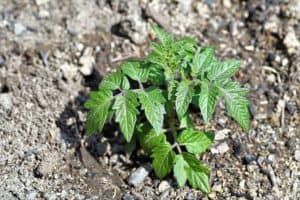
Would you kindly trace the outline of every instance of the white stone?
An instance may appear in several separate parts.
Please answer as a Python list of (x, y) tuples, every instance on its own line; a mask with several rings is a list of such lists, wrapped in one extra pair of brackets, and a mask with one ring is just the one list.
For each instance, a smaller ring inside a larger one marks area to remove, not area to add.
[(62, 69), (63, 75), (68, 81), (70, 81), (75, 78), (76, 75), (78, 70), (77, 67), (72, 64), (66, 63), (64, 63), (64, 64), (60, 66), (61, 71)]
[(272, 15), (266, 22), (264, 25), (264, 29), (267, 31), (271, 32), (272, 33), (277, 33), (279, 29), (278, 26), (280, 22), (278, 18), (279, 17), (277, 17), (274, 15)]
[(232, 131), (229, 129), (222, 129), (224, 130), (217, 131), (215, 135), (215, 140), (217, 141), (224, 140), (227, 136), (228, 138), (228, 134)]
[(12, 95), (9, 93), (3, 93), (1, 94), (0, 95), (0, 106), (4, 107), (3, 108), (7, 110), (11, 110), (13, 106), (12, 99)]
[(285, 37), (283, 42), (287, 49), (289, 54), (295, 53), (300, 46), (300, 43), (293, 29), (291, 27)]
[(227, 143), (225, 142), (221, 143), (220, 146), (219, 144), (217, 148), (220, 154), (222, 154), (226, 153), (229, 149), (229, 147)]
[(295, 157), (295, 160), (300, 163), (300, 150), (296, 150), (295, 152), (295, 156), (294, 154)]
[(169, 183), (166, 181), (163, 181), (159, 184), (158, 191), (161, 193), (165, 191), (171, 187)]
[(229, 0), (223, 0), (222, 2), (224, 7), (229, 8), (233, 7), (232, 6), (231, 1)]
[(19, 23), (15, 23), (14, 26), (14, 32), (16, 35), (20, 35), (24, 33), (26, 30), (26, 28), (23, 24)]
[(83, 65), (80, 67), (80, 71), (83, 75), (87, 76), (92, 74), (93, 68), (94, 63), (95, 65), (95, 59), (93, 55), (92, 54), (92, 50), (93, 52), (92, 48), (86, 48), (83, 54), (83, 55), (79, 60), (79, 64)]
[(45, 4), (49, 2), (49, 0), (35, 0), (36, 4), (40, 6), (41, 5)]

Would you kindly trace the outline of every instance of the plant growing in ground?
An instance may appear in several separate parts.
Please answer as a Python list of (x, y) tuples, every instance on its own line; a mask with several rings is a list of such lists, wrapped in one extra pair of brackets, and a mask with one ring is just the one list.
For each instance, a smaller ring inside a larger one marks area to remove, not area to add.
[(151, 25), (160, 43), (151, 43), (152, 51), (144, 60), (129, 60), (124, 62), (118, 70), (106, 76), (100, 85), (98, 91), (91, 92), (89, 100), (84, 104), (88, 110), (86, 134), (93, 134), (101, 131), (106, 121), (110, 120), (114, 117), (115, 121), (119, 123), (120, 129), (128, 143), (133, 147), (137, 142), (152, 159), (152, 166), (158, 178), (163, 178), (172, 172), (181, 188), (188, 181), (191, 186), (206, 193), (210, 193), (209, 178), (210, 169), (202, 164), (197, 158), (200, 154), (205, 152), (213, 142), (214, 137), (212, 133), (196, 129), (191, 118), (189, 111), (192, 104), (200, 109), (203, 119), (206, 123), (212, 118), (219, 97), (224, 100), (229, 115), (245, 130), (249, 130), (249, 122), (248, 101), (246, 97), (247, 89), (242, 88), (230, 78), (238, 71), (241, 62), (234, 60), (220, 61), (215, 57), (213, 48), (208, 46), (201, 48), (197, 48), (197, 43), (194, 39), (187, 37), (175, 39), (173, 35), (162, 30), (156, 25)]

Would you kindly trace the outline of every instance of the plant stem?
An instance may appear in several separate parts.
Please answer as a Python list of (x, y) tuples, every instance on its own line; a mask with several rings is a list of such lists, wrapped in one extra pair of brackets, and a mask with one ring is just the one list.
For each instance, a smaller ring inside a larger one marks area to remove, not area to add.
[(182, 151), (179, 144), (176, 142), (172, 145), (172, 149), (176, 147), (176, 148), (178, 151), (180, 155), (182, 153)]
[(138, 81), (138, 82), (140, 89), (144, 90), (144, 87), (141, 81)]

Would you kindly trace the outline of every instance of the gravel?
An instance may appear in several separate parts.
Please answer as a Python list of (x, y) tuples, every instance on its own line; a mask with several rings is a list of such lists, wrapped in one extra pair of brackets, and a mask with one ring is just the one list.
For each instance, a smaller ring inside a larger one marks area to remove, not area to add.
[[(262, 0), (246, 1), (219, 0), (191, 1), (116, 1), (48, 0), (22, 1), (0, 0), (0, 7), (0, 115), (0, 199), (118, 199), (126, 197), (130, 199), (261, 199), (299, 199), (299, 173), (300, 83), (300, 58), (299, 1), (266, 1)], [(212, 168), (211, 179), (212, 193), (208, 197), (187, 185), (182, 188), (177, 187), (171, 174), (166, 180), (160, 180), (148, 169), (142, 169), (134, 185), (129, 183), (130, 176), (150, 160), (142, 156), (140, 151), (133, 151), (131, 157), (125, 154), (124, 146), (125, 142), (114, 125), (108, 124), (102, 133), (89, 138), (85, 136), (86, 111), (83, 106), (89, 92), (96, 89), (101, 79), (110, 71), (118, 67), (121, 61), (127, 58), (143, 58), (149, 51), (149, 43), (154, 40), (149, 21), (153, 21), (179, 36), (187, 35), (196, 38), (201, 46), (208, 45), (214, 46), (219, 58), (244, 60), (241, 69), (234, 78), (250, 90), (249, 95), (252, 118), (251, 129), (248, 133), (243, 132), (224, 111), (226, 106), (220, 98), (218, 109), (210, 123), (204, 124), (198, 112), (192, 115), (197, 128), (215, 132), (217, 140), (211, 150), (201, 155), (202, 162)], [(166, 191), (159, 190), (159, 186), (167, 180), (170, 185)]]

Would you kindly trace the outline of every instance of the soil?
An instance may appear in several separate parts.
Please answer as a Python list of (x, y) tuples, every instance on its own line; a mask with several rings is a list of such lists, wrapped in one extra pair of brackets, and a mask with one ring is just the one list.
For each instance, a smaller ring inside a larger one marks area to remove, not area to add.
[[(300, 45), (300, 4), (298, 0), (178, 0), (174, 1), (146, 0), (107, 0), (63, 0), (0, 0), (0, 199), (176, 199), (300, 199)], [(232, 119), (225, 114), (223, 102), (219, 102), (219, 107), (210, 124), (204, 125), (199, 113), (196, 121), (199, 128), (214, 131), (218, 139), (209, 152), (202, 156), (202, 161), (212, 168), (211, 181), (212, 192), (207, 196), (187, 186), (179, 189), (171, 175), (164, 180), (168, 183), (159, 180), (152, 171), (142, 183), (135, 187), (128, 184), (128, 176), (141, 166), (149, 164), (147, 159), (134, 155), (130, 158), (125, 152), (125, 140), (113, 124), (106, 125), (102, 134), (86, 137), (84, 133), (86, 118), (86, 110), (82, 107), (91, 90), (95, 90), (105, 74), (119, 66), (120, 62), (128, 58), (141, 58), (149, 52), (149, 44), (154, 38), (150, 28), (150, 21), (154, 21), (177, 36), (191, 36), (197, 39), (201, 46), (212, 45), (221, 59), (243, 59), (242, 70), (234, 77), (244, 86), (250, 89), (251, 130), (247, 133), (243, 132)]]

